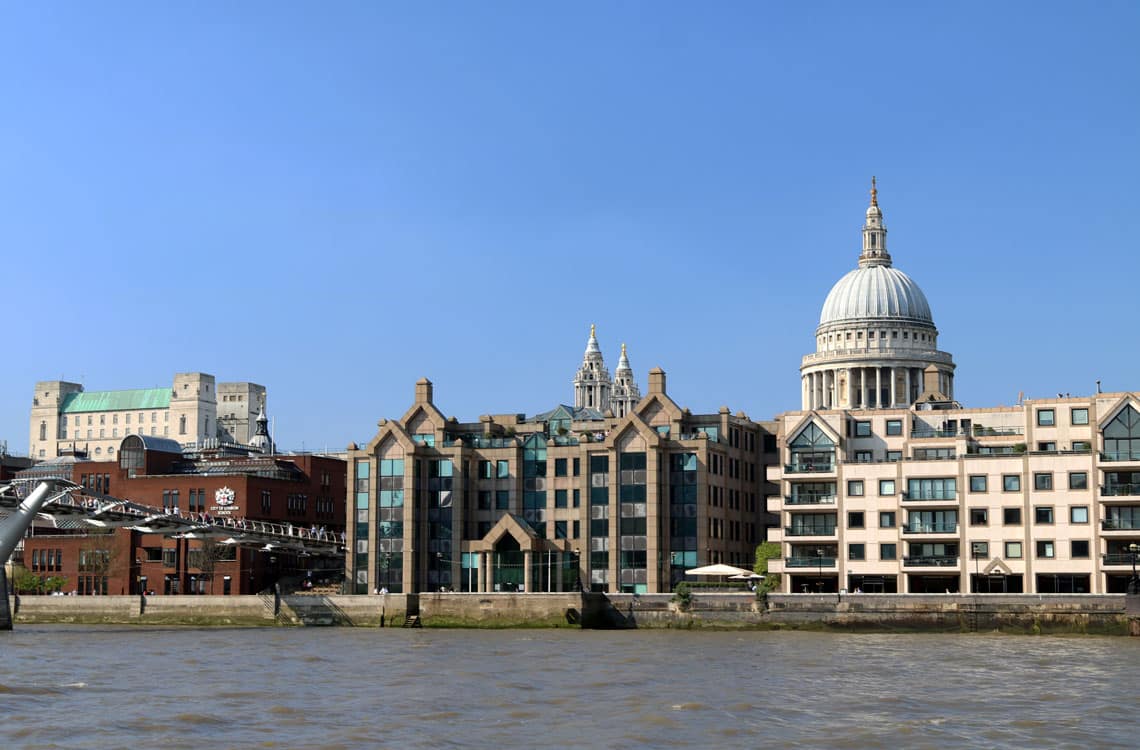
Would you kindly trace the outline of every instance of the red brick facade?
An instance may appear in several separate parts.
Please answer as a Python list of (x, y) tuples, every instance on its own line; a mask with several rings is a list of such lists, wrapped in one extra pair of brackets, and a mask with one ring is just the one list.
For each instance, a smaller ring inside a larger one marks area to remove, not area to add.
[[(262, 591), (279, 581), (287, 583), (309, 577), (315, 582), (340, 577), (344, 562), (177, 538), (120, 529), (105, 535), (94, 529), (38, 531), (24, 541), (23, 566), (41, 578), (63, 577), (63, 592), (123, 594), (142, 593), (247, 594)], [(53, 473), (101, 493), (157, 508), (176, 507), (181, 512), (276, 522), (302, 528), (321, 527), (339, 533), (345, 527), (346, 463), (340, 459), (310, 455), (262, 457), (222, 457), (197, 461), (197, 473), (175, 473), (177, 456), (147, 451), (145, 472), (122, 470), (118, 462), (78, 461), (33, 467), (29, 474)], [(218, 504), (218, 498), (232, 493), (232, 504)], [(215, 560), (211, 577), (209, 560)]]

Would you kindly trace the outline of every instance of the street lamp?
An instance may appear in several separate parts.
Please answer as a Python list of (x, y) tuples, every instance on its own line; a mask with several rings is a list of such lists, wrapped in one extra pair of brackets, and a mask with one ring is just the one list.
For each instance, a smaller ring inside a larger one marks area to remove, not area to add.
[(581, 564), (580, 560), (581, 552), (580, 548), (576, 547), (573, 550), (575, 569), (575, 583), (577, 591), (582, 591), (583, 589), (581, 574)]
[(818, 568), (818, 579), (817, 586), (822, 594), (824, 584), (822, 576), (823, 558), (825, 550), (821, 547), (816, 549)]
[(1132, 576), (1129, 582), (1128, 589), (1128, 593), (1133, 595), (1140, 594), (1140, 580), (1137, 576), (1137, 558), (1140, 553), (1140, 544), (1132, 543), (1127, 548), (1131, 556), (1132, 570)]
[(980, 585), (980, 565), (981, 545), (976, 542), (972, 544), (972, 555), (975, 560), (975, 569), (974, 592), (975, 594), (979, 593)]

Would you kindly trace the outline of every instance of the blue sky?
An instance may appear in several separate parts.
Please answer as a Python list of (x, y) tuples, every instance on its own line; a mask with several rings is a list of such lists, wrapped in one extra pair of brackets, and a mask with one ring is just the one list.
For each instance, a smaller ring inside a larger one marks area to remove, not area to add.
[(437, 405), (464, 421), (486, 413), (535, 413), (566, 401), (593, 322), (611, 370), (624, 340), (643, 391), (651, 366), (667, 370), (670, 395), (697, 413), (726, 406), (760, 420), (799, 406), (799, 360), (811, 350), (820, 307), (831, 285), (855, 265), (870, 177), (877, 174), (892, 256), (927, 293), (944, 348), (957, 359), (956, 395), (967, 405), (988, 406), (1063, 392), (1140, 389), (1136, 343), (1140, 153), (1140, 5), (1130, 2), (888, 3), (183, 3), (12, 3), (0, 10), (0, 236), (4, 263), (8, 361), (0, 371), (0, 438), (23, 454), (34, 382), (63, 377), (97, 390), (169, 385), (175, 372), (195, 370), (266, 385), (278, 441), (286, 449), (338, 449), (373, 436), (377, 419), (402, 415), (421, 376), (434, 380)]

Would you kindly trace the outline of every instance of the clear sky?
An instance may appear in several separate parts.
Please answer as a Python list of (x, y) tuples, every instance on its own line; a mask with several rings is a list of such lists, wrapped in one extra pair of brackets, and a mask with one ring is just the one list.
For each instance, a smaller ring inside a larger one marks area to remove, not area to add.
[(465, 421), (486, 413), (535, 413), (566, 401), (593, 322), (611, 371), (624, 341), (643, 392), (650, 367), (663, 367), (674, 399), (698, 413), (726, 406), (760, 420), (800, 406), (799, 361), (814, 348), (813, 334), (827, 290), (856, 263), (871, 174), (877, 175), (891, 254), (929, 298), (943, 348), (957, 359), (956, 394), (966, 405), (989, 406), (1064, 392), (1140, 389), (1140, 348), (1137, 343), (1140, 216), (1140, 2), (973, 2), (967, 3), (358, 2), (8, 3), (0, 11), (0, 250), (3, 260), (7, 360), (0, 370), (0, 436), (16, 454), (28, 451), (28, 413), (36, 380), (65, 378), (95, 390), (167, 386), (178, 371), (266, 384), (278, 442), (285, 449), (337, 449), (373, 436), (379, 417), (398, 417), (410, 406), (417, 378), (430, 377), (440, 409)]

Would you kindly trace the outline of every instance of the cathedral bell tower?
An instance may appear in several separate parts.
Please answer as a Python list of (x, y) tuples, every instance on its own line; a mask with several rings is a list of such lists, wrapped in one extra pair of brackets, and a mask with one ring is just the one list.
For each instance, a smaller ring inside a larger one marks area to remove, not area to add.
[(605, 366), (603, 357), (596, 336), (595, 326), (591, 324), (590, 335), (581, 365), (574, 379), (575, 408), (591, 408), (603, 412), (610, 407), (612, 383), (609, 373)]

